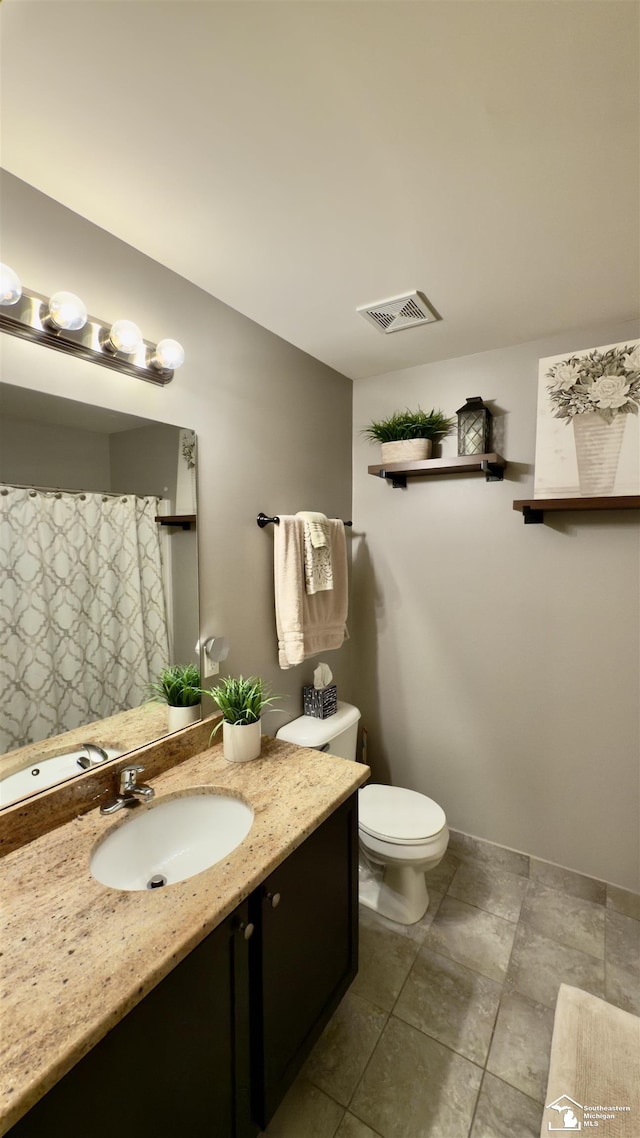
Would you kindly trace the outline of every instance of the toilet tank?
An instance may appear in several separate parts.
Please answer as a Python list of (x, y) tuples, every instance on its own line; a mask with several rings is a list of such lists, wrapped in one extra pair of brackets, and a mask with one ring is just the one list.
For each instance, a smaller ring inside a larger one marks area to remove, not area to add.
[(326, 719), (322, 719), (304, 715), (285, 725), (276, 732), (276, 738), (305, 747), (327, 751), (332, 754), (350, 760), (355, 760), (356, 756), (358, 724), (361, 715), (358, 708), (338, 700), (336, 713)]

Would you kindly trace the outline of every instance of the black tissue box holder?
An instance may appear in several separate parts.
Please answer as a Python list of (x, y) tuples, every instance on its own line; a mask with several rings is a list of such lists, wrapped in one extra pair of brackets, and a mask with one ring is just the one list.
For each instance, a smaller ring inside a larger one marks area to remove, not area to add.
[(326, 719), (337, 712), (337, 684), (331, 684), (322, 689), (317, 689), (312, 685), (304, 685), (303, 690), (303, 702), (304, 714), (310, 716), (322, 719)]

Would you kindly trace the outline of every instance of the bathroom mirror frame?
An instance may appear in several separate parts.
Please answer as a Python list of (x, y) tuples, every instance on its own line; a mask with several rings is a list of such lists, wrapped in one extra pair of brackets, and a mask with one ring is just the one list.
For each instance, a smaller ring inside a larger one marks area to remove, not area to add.
[[(128, 709), (104, 719), (95, 719), (55, 735), (0, 753), (0, 780), (17, 770), (28, 770), (36, 760), (43, 761), (79, 749), (82, 759), (73, 773), (64, 775), (54, 782), (7, 802), (0, 801), (0, 812), (36, 799), (54, 786), (58, 787), (96, 767), (90, 751), (82, 750), (83, 742), (106, 747), (108, 755), (98, 766), (111, 766), (124, 756), (169, 734), (167, 706), (144, 701), (136, 708)], [(122, 440), (126, 431), (154, 431), (158, 447), (168, 439), (175, 448), (175, 464), (177, 469), (179, 448), (184, 455), (182, 432), (192, 430), (152, 418), (99, 407), (62, 396), (1, 382), (0, 401), (4, 424), (22, 419), (24, 433), (29, 430), (29, 424), (48, 432), (54, 423), (59, 430), (89, 431), (94, 435), (109, 436), (100, 443), (101, 453), (108, 452), (112, 462), (122, 450)], [(164, 554), (178, 550), (178, 567), (193, 584), (193, 590), (186, 590), (194, 603), (186, 608), (170, 604), (174, 626), (181, 622), (182, 635), (175, 638), (176, 650), (172, 658), (176, 662), (201, 664), (196, 643), (199, 639), (199, 591), (196, 524), (186, 535), (184, 527), (161, 526)], [(123, 487), (119, 471), (111, 469), (110, 485), (76, 485), (65, 471), (65, 485), (52, 484), (39, 462), (33, 478), (25, 477), (26, 469), (15, 456), (13, 464), (10, 456), (0, 467), (0, 484), (17, 485), (57, 491), (94, 492), (117, 496), (157, 496), (149, 487), (154, 478), (145, 477), (144, 460), (134, 477), (135, 487)], [(176, 471), (176, 484), (162, 485), (174, 508), (161, 504), (157, 514), (179, 513), (196, 515), (196, 446), (192, 449), (193, 463), (190, 488), (182, 479), (181, 491), (193, 494), (193, 509), (176, 508), (175, 495), (180, 474)], [(11, 468), (19, 473), (19, 477), (5, 477)], [(114, 446), (109, 444), (115, 435), (121, 436)], [(177, 659), (188, 650), (191, 654), (185, 659)]]

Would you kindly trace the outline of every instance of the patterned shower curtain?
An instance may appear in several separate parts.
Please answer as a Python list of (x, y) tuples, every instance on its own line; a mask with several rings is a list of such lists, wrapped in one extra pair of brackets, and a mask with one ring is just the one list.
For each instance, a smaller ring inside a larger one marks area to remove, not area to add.
[(153, 519), (158, 511), (158, 498), (81, 493), (49, 492), (6, 486), (0, 488), (0, 753), (60, 733), (141, 704), (148, 696), (147, 685), (169, 660), (159, 527)]

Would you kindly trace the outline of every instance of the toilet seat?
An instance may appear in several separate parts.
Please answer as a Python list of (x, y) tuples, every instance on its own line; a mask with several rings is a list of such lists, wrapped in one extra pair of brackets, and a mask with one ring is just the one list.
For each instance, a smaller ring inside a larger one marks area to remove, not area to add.
[(374, 784), (370, 784), (359, 790), (359, 829), (364, 835), (397, 846), (429, 845), (446, 827), (446, 817), (441, 807), (428, 797), (410, 789)]

